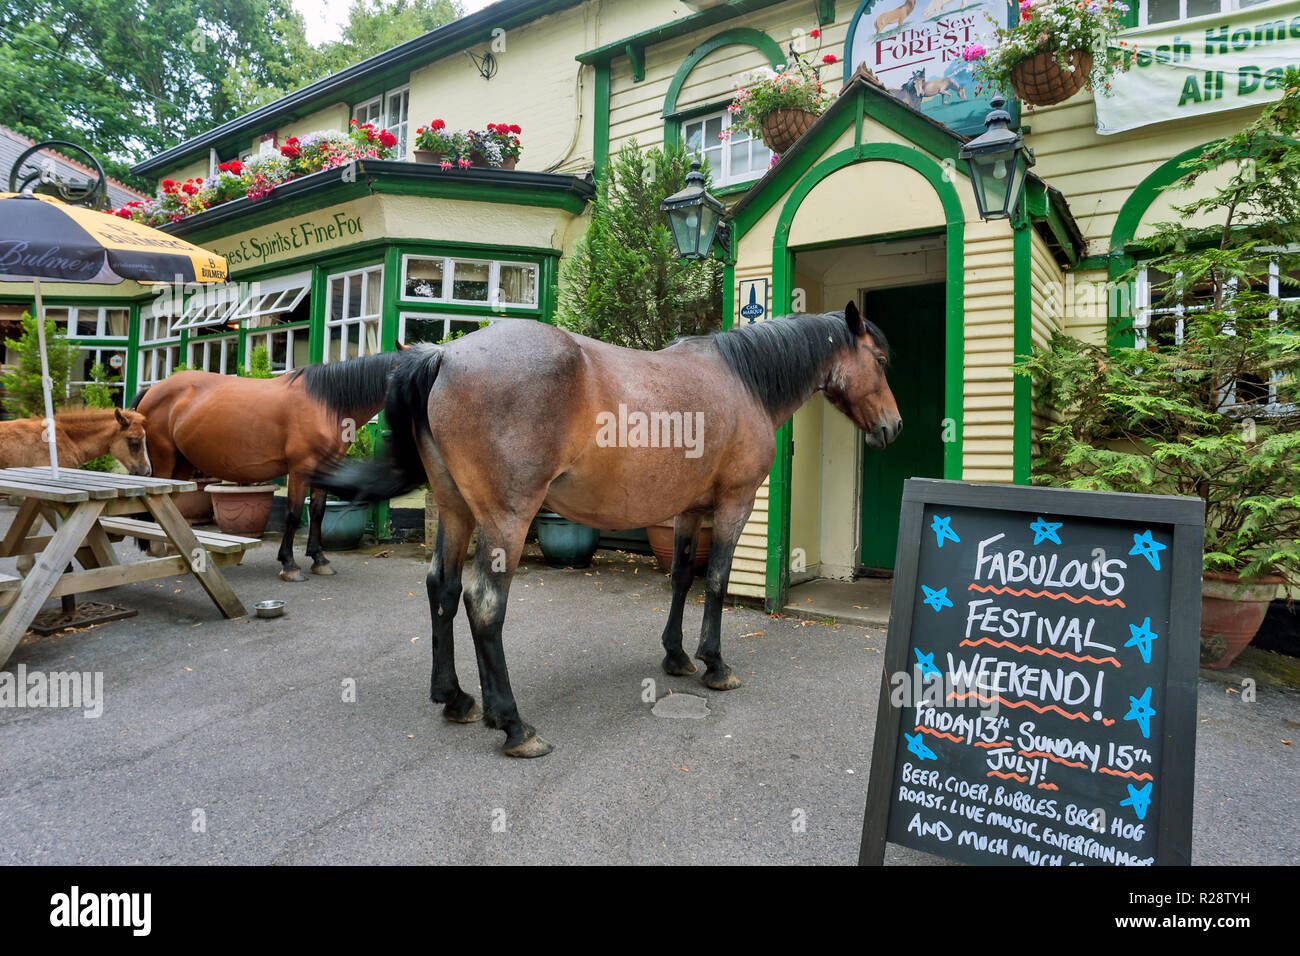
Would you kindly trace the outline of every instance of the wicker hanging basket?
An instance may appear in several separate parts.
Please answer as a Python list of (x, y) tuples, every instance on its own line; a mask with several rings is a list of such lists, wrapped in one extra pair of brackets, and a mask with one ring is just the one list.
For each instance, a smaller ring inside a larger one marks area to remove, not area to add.
[(1075, 49), (1067, 54), (1066, 59), (1075, 69), (1071, 70), (1062, 68), (1055, 52), (1041, 52), (1015, 65), (1010, 71), (1010, 81), (1017, 98), (1034, 106), (1048, 106), (1063, 102), (1083, 88), (1088, 80), (1093, 64), (1093, 58), (1090, 52)]
[(813, 125), (817, 118), (817, 114), (803, 109), (778, 109), (765, 114), (760, 121), (763, 142), (772, 152), (780, 156)]

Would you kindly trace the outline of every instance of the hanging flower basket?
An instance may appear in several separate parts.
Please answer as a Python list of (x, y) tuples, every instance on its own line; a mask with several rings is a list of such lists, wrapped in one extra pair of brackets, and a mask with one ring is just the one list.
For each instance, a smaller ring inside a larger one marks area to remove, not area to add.
[(774, 154), (783, 155), (816, 121), (818, 114), (802, 109), (777, 109), (763, 115), (760, 120), (763, 142)]
[(1065, 54), (1066, 61), (1073, 69), (1063, 68), (1054, 52), (1041, 52), (1018, 63), (1010, 69), (1009, 79), (1016, 96), (1027, 103), (1037, 106), (1049, 106), (1063, 102), (1082, 89), (1088, 82), (1093, 66), (1093, 57), (1088, 51), (1075, 50)]

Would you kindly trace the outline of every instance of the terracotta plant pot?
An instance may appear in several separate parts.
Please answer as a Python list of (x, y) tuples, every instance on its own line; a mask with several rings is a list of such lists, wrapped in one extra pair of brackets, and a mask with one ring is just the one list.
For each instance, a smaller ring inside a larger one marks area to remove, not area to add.
[(1225, 669), (1251, 641), (1259, 629), (1283, 579), (1273, 576), (1251, 580), (1243, 585), (1242, 579), (1232, 574), (1207, 572), (1203, 574), (1201, 633), (1201, 666), (1211, 669)]
[(1016, 96), (1027, 103), (1037, 106), (1048, 106), (1063, 102), (1084, 88), (1093, 65), (1093, 58), (1090, 52), (1075, 49), (1066, 55), (1067, 62), (1073, 66), (1073, 70), (1064, 69), (1057, 60), (1055, 52), (1041, 52), (1015, 65), (1010, 71), (1009, 78)]
[(444, 153), (432, 151), (416, 149), (412, 152), (416, 162), (425, 163), (440, 163)]
[[(645, 527), (658, 567), (665, 572), (671, 571), (673, 555), (674, 527), (672, 520)], [(711, 545), (712, 526), (702, 526), (699, 532), (694, 560), (695, 572), (700, 573), (706, 569)]]
[(779, 109), (765, 114), (760, 121), (763, 142), (773, 152), (779, 156), (784, 154), (813, 124), (817, 118), (817, 114), (804, 109)]
[(213, 520), (213, 506), (212, 499), (208, 492), (208, 488), (215, 483), (217, 479), (201, 478), (196, 480), (197, 490), (193, 492), (187, 492), (176, 495), (174, 499), (181, 513), (191, 525), (206, 524)]
[(263, 485), (243, 486), (214, 484), (208, 488), (217, 522), (222, 533), (244, 537), (259, 537), (264, 533), (270, 515), (272, 500), (277, 489), (276, 485)]

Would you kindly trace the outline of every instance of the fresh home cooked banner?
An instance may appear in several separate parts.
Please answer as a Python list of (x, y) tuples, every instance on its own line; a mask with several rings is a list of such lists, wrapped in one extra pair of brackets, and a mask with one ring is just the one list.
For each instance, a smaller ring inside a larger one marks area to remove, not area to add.
[(978, 91), (971, 64), (963, 59), (962, 50), (975, 42), (990, 48), (995, 45), (995, 24), (1007, 24), (1010, 15), (1007, 0), (864, 0), (850, 25), (845, 52), (845, 80), (864, 63), (895, 97), (965, 135), (982, 133), (993, 90)]
[(1300, 66), (1300, 0), (1279, 0), (1223, 14), (1216, 14), (1140, 30), (1126, 31), (1121, 37), (1140, 49), (1134, 67), (1112, 79), (1111, 95), (1095, 95), (1098, 133), (1110, 134), (1161, 122), (1269, 102), (1280, 97), (1282, 77), (1287, 66)]

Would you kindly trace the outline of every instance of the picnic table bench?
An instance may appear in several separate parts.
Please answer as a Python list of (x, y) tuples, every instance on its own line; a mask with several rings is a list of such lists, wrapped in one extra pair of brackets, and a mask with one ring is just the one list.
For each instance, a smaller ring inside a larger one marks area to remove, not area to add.
[[(176, 506), (174, 495), (197, 489), (193, 481), (143, 477), (60, 468), (56, 479), (48, 467), (0, 469), (0, 496), (22, 500), (13, 523), (0, 543), (0, 557), (28, 554), (39, 555), (25, 579), (0, 573), (0, 609), (6, 609), (0, 623), (0, 667), (4, 664), (47, 599), (181, 574), (193, 574), (225, 617), (240, 617), (247, 611), (219, 569), (241, 561), (244, 551), (259, 545), (259, 540), (192, 530)], [(119, 560), (111, 540), (129, 536), (167, 543), (178, 553), (125, 563)], [(31, 534), (41, 517), (56, 530), (51, 534)], [(124, 516), (142, 512), (153, 515), (154, 523)], [(83, 571), (68, 570), (74, 558), (82, 564)]]

